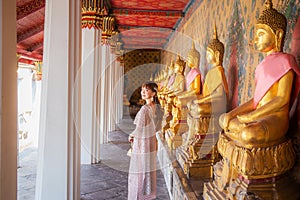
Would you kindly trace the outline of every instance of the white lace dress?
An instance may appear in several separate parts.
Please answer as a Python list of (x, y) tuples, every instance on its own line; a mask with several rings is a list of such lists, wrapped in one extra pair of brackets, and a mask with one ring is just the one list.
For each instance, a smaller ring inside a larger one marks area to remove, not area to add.
[(154, 114), (155, 106), (154, 108), (148, 105), (144, 105), (137, 114), (134, 123), (136, 126), (136, 128), (132, 134), (134, 135), (134, 139), (132, 147), (132, 152), (130, 162), (128, 181), (128, 200), (148, 200), (156, 198), (156, 142), (155, 131)]

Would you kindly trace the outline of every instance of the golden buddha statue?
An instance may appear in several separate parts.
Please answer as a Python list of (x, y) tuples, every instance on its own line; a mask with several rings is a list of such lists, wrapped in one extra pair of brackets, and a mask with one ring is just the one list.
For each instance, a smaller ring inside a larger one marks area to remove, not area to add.
[(171, 84), (167, 92), (165, 93), (170, 97), (175, 97), (175, 96), (183, 91), (185, 87), (184, 82), (184, 77), (183, 72), (184, 74), (185, 65), (186, 63), (181, 59), (179, 55), (178, 54), (175, 64), (174, 68), (175, 76), (173, 84)]
[(196, 96), (200, 94), (201, 86), (201, 75), (199, 69), (198, 70), (200, 59), (200, 53), (195, 49), (195, 45), (192, 41), (192, 46), (189, 52), (188, 53), (187, 60), (187, 64), (190, 69), (188, 73), (185, 77), (186, 90), (182, 92), (177, 94), (174, 100), (172, 111), (173, 115), (173, 119), (171, 123), (171, 131), (175, 134), (181, 134), (187, 131), (188, 130), (187, 121), (186, 123), (187, 117), (187, 103), (198, 97)]
[[(218, 115), (222, 113), (226, 112), (227, 107), (228, 93), (228, 87), (226, 78), (223, 66), (222, 67), (224, 52), (224, 47), (223, 43), (218, 40), (217, 31), (216, 26), (214, 26), (214, 34), (213, 38), (207, 46), (206, 57), (208, 63), (212, 68), (208, 71), (204, 81), (202, 93), (197, 98), (197, 100), (194, 100), (188, 104), (190, 117), (195, 120), (199, 122), (196, 127), (196, 134), (206, 134), (208, 130), (208, 127), (214, 128), (213, 132), (218, 132), (220, 129), (217, 123), (208, 119), (206, 123), (204, 123), (200, 120), (204, 119), (200, 116), (206, 117), (209, 116), (214, 115), (214, 119), (218, 119)], [(193, 135), (188, 138), (193, 139)]]
[(171, 62), (171, 64), (169, 68), (169, 77), (168, 84), (164, 91), (163, 91), (159, 94), (162, 95), (161, 100), (162, 105), (163, 103), (164, 111), (164, 116), (162, 124), (162, 132), (165, 133), (165, 132), (170, 126), (170, 122), (172, 119), (172, 110), (173, 100), (176, 95), (184, 90), (184, 77), (183, 73), (185, 68), (185, 62), (178, 55), (177, 59), (174, 64), (174, 75), (171, 75), (173, 71), (173, 62)]
[(175, 78), (175, 74), (174, 69), (175, 65), (173, 60), (171, 60), (170, 64), (166, 66), (165, 71), (164, 69), (165, 73), (164, 81), (160, 88), (158, 92), (158, 98), (160, 102), (162, 108), (164, 108), (166, 102), (166, 98), (165, 97), (167, 93), (168, 92), (170, 87), (174, 82)]
[[(272, 2), (269, 0), (265, 4), (265, 9), (259, 17), (255, 29), (254, 42), (258, 50), (266, 55), (263, 61), (256, 67), (255, 74), (255, 78), (256, 86), (253, 98), (229, 112), (221, 115), (219, 119), (220, 125), (224, 130), (219, 139), (218, 144), (218, 150), (223, 158), (221, 162), (217, 163), (214, 168), (215, 182), (221, 194), (225, 194), (230, 198), (235, 196), (238, 200), (242, 190), (245, 194), (252, 192), (264, 199), (271, 199), (268, 195), (273, 194), (278, 195), (273, 191), (276, 191), (276, 181), (278, 176), (286, 172), (293, 167), (295, 159), (295, 155), (291, 141), (286, 135), (289, 125), (289, 109), (292, 86), (294, 75), (294, 71), (298, 71), (296, 62), (293, 56), (282, 52), (283, 43), (287, 24), (285, 16), (273, 8)], [(204, 188), (204, 196), (209, 194), (210, 182)]]
[(180, 93), (176, 96), (174, 100), (174, 104), (176, 107), (180, 107), (187, 104), (190, 101), (197, 98), (195, 96), (200, 94), (201, 86), (201, 75), (199, 69), (198, 70), (200, 58), (200, 53), (195, 49), (195, 45), (193, 41), (191, 50), (188, 52), (187, 61), (187, 66), (191, 69), (185, 77), (186, 85), (186, 90)]
[[(216, 150), (216, 143), (221, 129), (218, 124), (218, 119), (221, 114), (227, 111), (228, 87), (227, 82), (222, 64), (224, 52), (224, 44), (218, 40), (216, 26), (214, 28), (214, 36), (207, 46), (206, 58), (211, 67), (206, 76), (203, 86), (202, 94), (198, 95), (197, 99), (191, 101), (188, 105), (189, 112), (188, 115), (188, 122), (189, 128), (188, 135), (183, 144), (177, 152), (177, 159), (188, 176), (200, 176), (204, 178), (212, 178), (212, 169), (213, 165), (218, 159), (218, 154)], [(207, 167), (203, 167), (204, 164)]]

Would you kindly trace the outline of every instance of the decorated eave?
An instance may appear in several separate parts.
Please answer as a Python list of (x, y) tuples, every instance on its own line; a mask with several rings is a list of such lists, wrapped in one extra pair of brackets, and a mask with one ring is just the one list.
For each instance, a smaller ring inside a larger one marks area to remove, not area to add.
[[(124, 52), (139, 49), (163, 49), (172, 39), (173, 33), (179, 30), (185, 20), (192, 14), (194, 9), (203, 1), (201, 0), (145, 0), (81, 0), (82, 4), (82, 28), (94, 28), (102, 30), (102, 44), (111, 46), (113, 52), (119, 55)], [(35, 60), (42, 61), (43, 55), (44, 22), (45, 10), (45, 0), (16, 0), (17, 4), (17, 55), (22, 55), (18, 58), (20, 62), (32, 64)]]

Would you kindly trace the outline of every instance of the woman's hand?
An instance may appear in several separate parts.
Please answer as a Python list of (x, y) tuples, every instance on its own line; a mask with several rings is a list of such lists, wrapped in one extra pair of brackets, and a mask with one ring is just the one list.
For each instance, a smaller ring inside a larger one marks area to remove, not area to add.
[(134, 137), (131, 133), (128, 138), (128, 141), (132, 143), (134, 139)]

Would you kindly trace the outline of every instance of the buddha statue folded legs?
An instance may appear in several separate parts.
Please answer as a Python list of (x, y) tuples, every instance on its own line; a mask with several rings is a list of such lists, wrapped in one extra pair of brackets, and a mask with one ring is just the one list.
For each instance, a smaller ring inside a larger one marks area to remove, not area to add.
[[(285, 194), (284, 189), (278, 187), (280, 184), (279, 177), (282, 181), (289, 178), (286, 176), (280, 177), (293, 167), (295, 160), (295, 154), (291, 140), (286, 136), (289, 126), (289, 107), (291, 99), (292, 86), (295, 73), (299, 74), (296, 62), (293, 56), (288, 54), (282, 53), (282, 46), (284, 39), (286, 24), (286, 20), (284, 16), (275, 10), (272, 6), (272, 2), (270, 0), (265, 3), (265, 9), (259, 18), (255, 28), (255, 44), (258, 50), (266, 54), (264, 60), (256, 67), (255, 74), (255, 81), (256, 85), (253, 98), (247, 102), (239, 106), (227, 113), (222, 114), (219, 119), (219, 123), (223, 130), (218, 141), (218, 150), (223, 158), (221, 162), (215, 165), (214, 174), (215, 179), (214, 182), (205, 184), (204, 191), (204, 197), (209, 198), (212, 193), (217, 193), (231, 199), (245, 198), (249, 194), (254, 194), (258, 197), (264, 199), (273, 199)], [(217, 189), (213, 189), (215, 184)]]
[(188, 114), (189, 130), (188, 135), (182, 146), (177, 150), (176, 157), (187, 176), (198, 176), (204, 178), (212, 178), (212, 168), (214, 163), (218, 160), (219, 156), (216, 148), (216, 144), (220, 130), (221, 130), (218, 122), (218, 118), (221, 113), (226, 112), (227, 105), (228, 91), (227, 82), (222, 64), (221, 66), (224, 52), (224, 45), (218, 40), (217, 35), (216, 28), (215, 28), (213, 41), (212, 39), (207, 48), (207, 60), (211, 67), (206, 76), (203, 86), (202, 94), (197, 96), (197, 99), (191, 101), (188, 105)]

